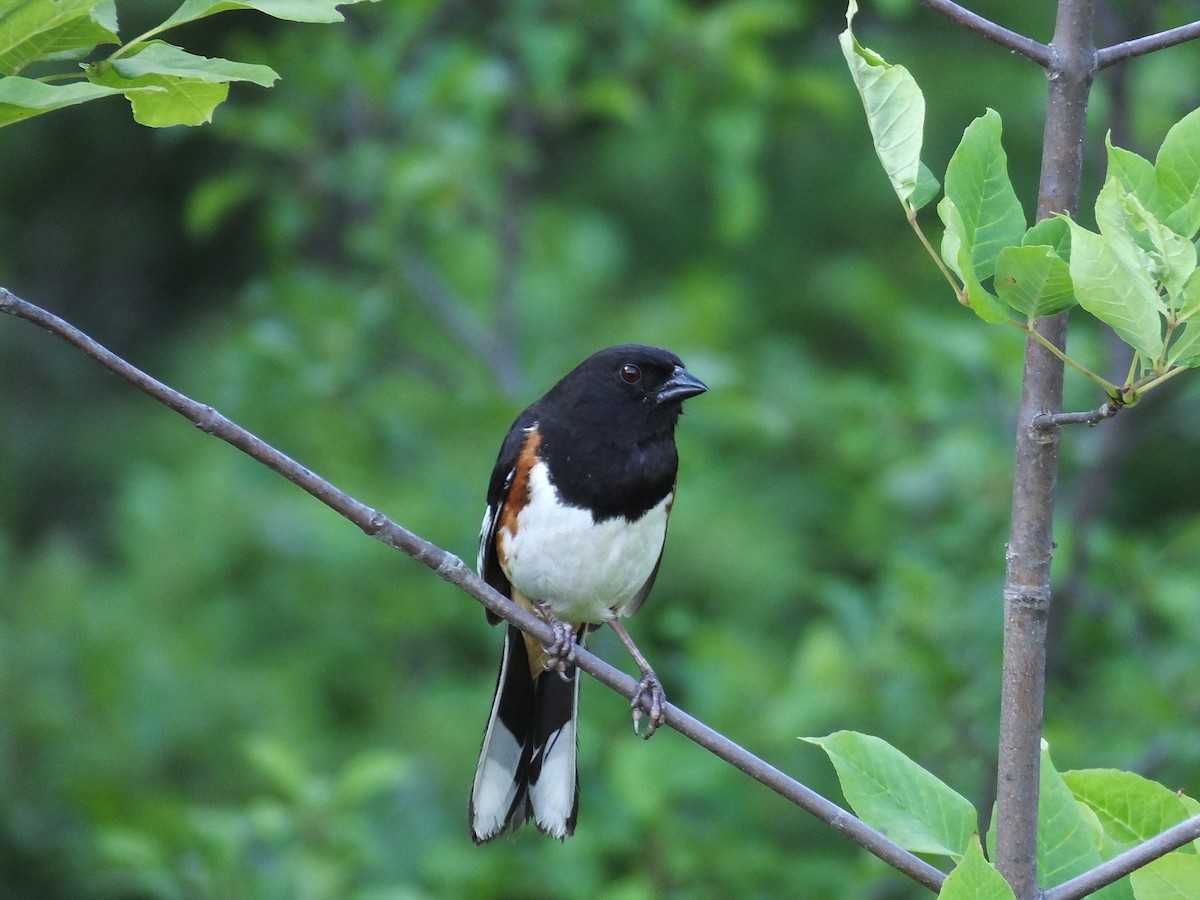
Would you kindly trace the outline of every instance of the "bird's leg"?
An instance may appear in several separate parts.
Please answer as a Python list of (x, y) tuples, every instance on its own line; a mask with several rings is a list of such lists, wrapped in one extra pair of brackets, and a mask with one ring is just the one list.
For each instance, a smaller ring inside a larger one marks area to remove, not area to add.
[(642, 674), (638, 687), (631, 702), (632, 715), (635, 733), (640, 735), (640, 724), (644, 715), (648, 714), (649, 719), (646, 733), (642, 736), (648, 740), (660, 725), (664, 723), (667, 703), (665, 693), (657, 676), (637, 647), (623, 625), (615, 618), (609, 620), (610, 625), (631, 654)]
[(568, 669), (572, 667), (577, 641), (574, 629), (570, 624), (558, 620), (549, 605), (535, 600), (533, 605), (540, 616), (553, 629), (554, 639), (550, 644), (544, 645), (545, 654), (544, 669), (556, 672), (565, 682), (570, 680)]

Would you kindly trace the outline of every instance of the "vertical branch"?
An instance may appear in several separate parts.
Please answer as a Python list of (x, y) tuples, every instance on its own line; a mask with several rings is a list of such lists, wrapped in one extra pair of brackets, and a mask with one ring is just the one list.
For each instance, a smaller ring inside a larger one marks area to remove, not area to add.
[[(1054, 492), (1058, 466), (1058, 429), (1043, 432), (1031, 427), (1036, 415), (1062, 408), (1063, 364), (1047, 349), (1032, 339), (1027, 342), (1016, 441), (1016, 465), (1004, 600), (1004, 658), (997, 795), (996, 864), (1020, 900), (1033, 900), (1040, 895), (1036, 879), (1038, 802), (1048, 614), (1050, 605), (1050, 569), (1053, 547)], [(1038, 211), (1039, 220), (1059, 211), (1074, 216), (1078, 205), (1084, 129), (1089, 93), (1094, 69), (1093, 0), (1060, 0), (1048, 74), (1048, 93)], [(1040, 320), (1035, 327), (1056, 346), (1064, 349), (1067, 335), (1066, 313)]]

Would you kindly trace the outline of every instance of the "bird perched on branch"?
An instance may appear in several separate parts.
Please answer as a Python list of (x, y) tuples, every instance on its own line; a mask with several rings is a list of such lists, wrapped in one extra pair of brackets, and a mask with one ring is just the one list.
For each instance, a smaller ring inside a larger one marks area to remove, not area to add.
[(548, 648), (510, 624), (507, 628), (497, 687), (473, 785), (469, 810), (472, 838), (480, 844), (532, 818), (540, 832), (562, 839), (574, 833), (578, 808), (576, 753), (578, 675), (571, 657), (587, 631), (608, 622), (631, 653), (642, 674), (632, 706), (636, 732), (645, 708), (649, 716), (646, 738), (664, 721), (665, 696), (656, 675), (617, 618), (635, 613), (651, 590), (661, 559), (679, 466), (674, 434), (684, 401), (708, 389), (672, 353), (657, 347), (621, 344), (591, 355), (518, 416), (504, 440), (490, 482), (480, 540), (478, 570), (488, 583), (553, 626), (556, 641)]

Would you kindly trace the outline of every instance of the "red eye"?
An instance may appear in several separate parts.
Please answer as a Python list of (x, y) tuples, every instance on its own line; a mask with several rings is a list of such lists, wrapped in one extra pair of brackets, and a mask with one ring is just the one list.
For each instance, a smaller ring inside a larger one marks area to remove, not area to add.
[(620, 375), (623, 381), (628, 384), (636, 384), (641, 380), (642, 374), (641, 370), (638, 366), (631, 364), (625, 364), (620, 371)]

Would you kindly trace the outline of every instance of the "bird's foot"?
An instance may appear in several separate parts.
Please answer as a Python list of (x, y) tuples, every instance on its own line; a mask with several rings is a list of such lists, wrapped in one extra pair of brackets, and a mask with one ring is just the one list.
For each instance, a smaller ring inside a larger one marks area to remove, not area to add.
[[(632, 716), (635, 733), (639, 735), (648, 740), (665, 721), (666, 703), (665, 693), (655, 673), (647, 668), (644, 672), (631, 702)], [(648, 717), (647, 729), (643, 736), (639, 730), (643, 717)]]
[(549, 671), (554, 671), (565, 681), (569, 681), (571, 676), (569, 670), (573, 668), (575, 650), (578, 645), (574, 630), (571, 625), (555, 618), (551, 609), (546, 604), (538, 604), (538, 612), (552, 629), (554, 637), (550, 644), (543, 645), (546, 652), (544, 668)]

